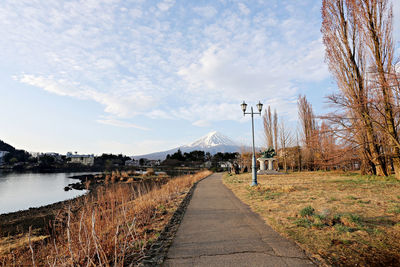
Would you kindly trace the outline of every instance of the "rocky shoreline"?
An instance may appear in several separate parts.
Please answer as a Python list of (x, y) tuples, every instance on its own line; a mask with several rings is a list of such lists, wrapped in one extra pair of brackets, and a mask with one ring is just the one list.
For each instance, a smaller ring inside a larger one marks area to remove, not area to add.
[(76, 198), (58, 202), (51, 204), (39, 207), (13, 212), (2, 214), (0, 214), (0, 237), (14, 236), (15, 235), (28, 232), (30, 227), (39, 234), (46, 235), (50, 234), (49, 223), (54, 220), (56, 216), (58, 211), (60, 211), (65, 207), (71, 205), (72, 207), (74, 203), (86, 196), (84, 195)]

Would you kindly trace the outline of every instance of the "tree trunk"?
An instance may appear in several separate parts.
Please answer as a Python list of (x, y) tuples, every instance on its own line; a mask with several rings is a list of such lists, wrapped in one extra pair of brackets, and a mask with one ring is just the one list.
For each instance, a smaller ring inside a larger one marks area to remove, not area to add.
[(379, 147), (377, 143), (376, 144), (376, 139), (374, 135), (374, 131), (373, 130), (371, 121), (368, 119), (366, 119), (366, 131), (368, 142), (369, 150), (371, 154), (371, 161), (375, 166), (376, 175), (381, 176), (387, 176), (386, 167), (386, 165), (382, 155), (380, 155), (379, 151)]
[(362, 21), (364, 24), (367, 42), (370, 48), (371, 54), (377, 70), (378, 82), (382, 95), (384, 109), (385, 129), (387, 135), (389, 135), (389, 142), (393, 150), (393, 165), (397, 179), (400, 179), (400, 150), (399, 139), (394, 118), (392, 90), (390, 87), (386, 74), (392, 73), (392, 62), (394, 50), (392, 39), (392, 12), (391, 8), (387, 8), (387, 0), (371, 1), (373, 0), (363, 0), (363, 4), (359, 5)]

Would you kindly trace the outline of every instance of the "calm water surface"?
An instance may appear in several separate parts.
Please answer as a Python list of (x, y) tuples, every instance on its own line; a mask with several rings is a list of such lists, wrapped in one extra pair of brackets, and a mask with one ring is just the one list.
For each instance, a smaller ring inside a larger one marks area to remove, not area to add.
[(0, 173), (0, 214), (28, 209), (31, 207), (38, 207), (73, 198), (85, 194), (87, 190), (76, 190), (64, 191), (64, 187), (71, 183), (79, 182), (79, 180), (67, 178), (75, 175), (90, 174), (90, 173), (21, 173)]

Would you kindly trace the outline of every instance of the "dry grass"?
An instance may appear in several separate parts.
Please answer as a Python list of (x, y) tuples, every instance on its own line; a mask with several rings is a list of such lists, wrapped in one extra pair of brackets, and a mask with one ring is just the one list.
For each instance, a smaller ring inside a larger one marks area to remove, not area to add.
[[(97, 192), (90, 197), (83, 198), (82, 202), (74, 207), (67, 207), (59, 214), (52, 227), (53, 233), (49, 236), (43, 237), (24, 234), (20, 243), (14, 242), (12, 246), (6, 244), (7, 239), (2, 240), (3, 247), (0, 256), (0, 265), (30, 265), (34, 263), (39, 266), (45, 265), (54, 266), (121, 266), (136, 262), (143, 257), (146, 249), (158, 236), (189, 189), (195, 182), (209, 175), (210, 171), (204, 171), (193, 175), (188, 175), (175, 178), (160, 187), (152, 186), (135, 187), (131, 184), (112, 184), (107, 187), (100, 187)], [(108, 180), (113, 181), (118, 174), (110, 174)]]
[(259, 186), (250, 188), (251, 174), (233, 175), (226, 175), (223, 182), (244, 202), (263, 217), (269, 225), (282, 234), (294, 240), (312, 255), (323, 260), (329, 264), (345, 266), (400, 266), (400, 182), (392, 178), (385, 178), (362, 176), (355, 174), (343, 174), (327, 172), (295, 173), (287, 175), (280, 175), (258, 176)]

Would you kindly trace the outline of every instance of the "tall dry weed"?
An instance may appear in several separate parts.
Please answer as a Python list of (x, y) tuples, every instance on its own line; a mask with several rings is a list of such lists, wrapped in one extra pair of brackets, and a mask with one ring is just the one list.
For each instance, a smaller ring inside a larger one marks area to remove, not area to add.
[[(106, 187), (99, 187), (96, 193), (83, 198), (76, 207), (67, 207), (56, 220), (53, 225), (53, 233), (44, 241), (33, 244), (29, 243), (29, 248), (20, 248), (12, 251), (0, 260), (5, 265), (12, 264), (23, 265), (74, 266), (122, 266), (128, 262), (138, 261), (145, 256), (145, 250), (149, 243), (156, 238), (157, 234), (153, 226), (160, 221), (160, 213), (158, 208), (170, 204), (185, 192), (197, 181), (209, 175), (210, 171), (203, 171), (196, 174), (183, 176), (172, 179), (163, 186), (144, 184), (134, 186), (133, 184), (111, 184)], [(112, 181), (115, 173), (107, 177)], [(14, 255), (18, 256), (16, 261)]]

